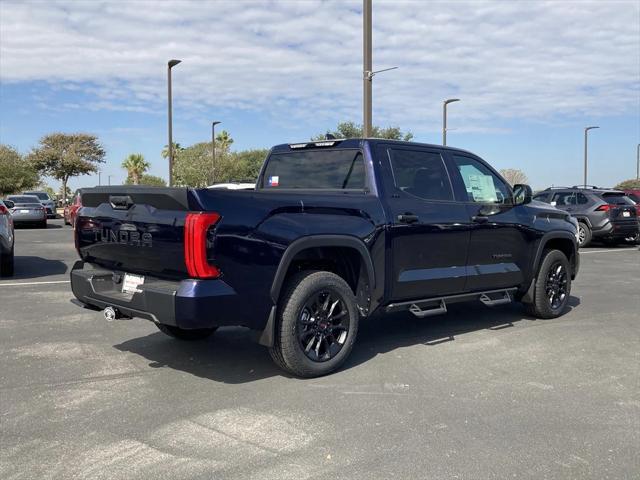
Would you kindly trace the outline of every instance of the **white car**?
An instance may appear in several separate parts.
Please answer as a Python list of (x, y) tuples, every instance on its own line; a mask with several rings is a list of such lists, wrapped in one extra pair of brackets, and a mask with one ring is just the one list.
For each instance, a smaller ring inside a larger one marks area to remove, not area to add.
[(251, 190), (255, 189), (255, 183), (219, 183), (221, 184), (216, 184), (206, 187), (212, 189), (218, 189), (239, 190)]
[(0, 277), (13, 275), (14, 267), (14, 227), (11, 213), (7, 205), (0, 199)]

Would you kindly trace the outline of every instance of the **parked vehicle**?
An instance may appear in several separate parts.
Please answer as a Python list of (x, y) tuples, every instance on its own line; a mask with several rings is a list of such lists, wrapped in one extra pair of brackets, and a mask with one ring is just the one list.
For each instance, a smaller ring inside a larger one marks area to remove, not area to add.
[(585, 187), (575, 186), (570, 188), (566, 187), (552, 187), (536, 194), (533, 199), (548, 203), (560, 209), (568, 212), (578, 220), (578, 239), (580, 247), (586, 247), (592, 240), (597, 239), (611, 244), (637, 241), (639, 230), (640, 211), (636, 208), (634, 203), (623, 191), (594, 187)]
[(10, 195), (5, 198), (10, 201), (15, 205), (10, 209), (14, 225), (18, 225), (33, 224), (37, 225), (41, 228), (47, 228), (47, 215), (45, 207), (41, 203), (38, 197), (31, 195)]
[(630, 190), (624, 190), (625, 194), (630, 198), (637, 204), (640, 204), (640, 189), (632, 189)]
[(490, 165), (469, 151), (416, 143), (370, 139), (348, 139), (278, 145), (270, 151), (257, 182), (256, 191), (120, 186), (82, 189), (83, 209), (78, 213), (75, 236), (80, 259), (71, 270), (71, 287), (80, 304), (102, 308), (106, 318), (137, 317), (152, 320), (162, 332), (183, 340), (203, 339), (224, 325), (240, 325), (259, 331), (259, 343), (268, 346), (273, 360), (283, 369), (302, 378), (331, 373), (343, 363), (353, 347), (360, 321), (375, 312), (407, 311), (420, 318), (446, 312), (449, 303), (477, 300), (490, 307), (520, 300), (534, 317), (553, 318), (564, 313), (579, 265), (576, 236), (577, 222), (567, 213), (531, 200), (531, 189), (525, 185), (510, 186)]
[(0, 277), (13, 275), (14, 271), (14, 244), (15, 240), (14, 233), (14, 228), (12, 216), (10, 211), (10, 207), (13, 207), (13, 202), (0, 200)]
[(38, 197), (41, 204), (45, 207), (48, 218), (56, 218), (57, 215), (56, 210), (56, 205), (55, 201), (51, 198), (47, 192), (39, 191), (28, 191), (21, 194), (26, 195), (32, 195)]
[(76, 190), (76, 191), (72, 200), (71, 203), (67, 204), (64, 208), (63, 216), (65, 225), (70, 225), (75, 228), (76, 217), (78, 211), (82, 206), (82, 201), (81, 197), (80, 190)]

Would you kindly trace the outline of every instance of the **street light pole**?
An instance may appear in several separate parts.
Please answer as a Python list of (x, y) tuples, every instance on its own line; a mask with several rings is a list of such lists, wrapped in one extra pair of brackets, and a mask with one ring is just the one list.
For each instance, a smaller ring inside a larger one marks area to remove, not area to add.
[(169, 187), (173, 186), (173, 151), (172, 128), (172, 81), (171, 72), (172, 68), (181, 62), (181, 60), (171, 59), (173, 60), (168, 61), (167, 76), (168, 74), (168, 142), (169, 164)]
[(215, 174), (216, 158), (215, 137), (215, 127), (216, 125), (222, 123), (219, 121), (213, 121), (212, 124), (212, 166), (211, 185), (213, 185), (214, 184)]
[(99, 181), (98, 185), (101, 186), (101, 172), (102, 171), (98, 170), (98, 181)]
[(108, 184), (110, 187), (111, 183), (111, 179), (112, 175), (108, 175)]
[(592, 126), (588, 127), (585, 127), (584, 132), (584, 181), (583, 185), (585, 186), (587, 185), (588, 169), (588, 131), (590, 130), (600, 128), (597, 126)]
[(640, 144), (638, 144), (637, 147), (637, 177), (636, 179), (640, 181)]
[(370, 137), (372, 130), (372, 37), (372, 0), (363, 0), (363, 137)]
[(460, 99), (455, 98), (453, 99), (446, 99), (443, 103), (443, 125), (442, 129), (443, 141), (443, 146), (447, 146), (446, 134), (447, 136), (447, 105), (451, 103), (460, 101)]

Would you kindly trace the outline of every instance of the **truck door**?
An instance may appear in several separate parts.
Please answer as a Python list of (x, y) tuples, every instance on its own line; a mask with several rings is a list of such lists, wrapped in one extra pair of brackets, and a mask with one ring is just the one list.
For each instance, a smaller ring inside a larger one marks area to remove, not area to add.
[(469, 291), (482, 291), (519, 286), (524, 280), (523, 272), (527, 268), (531, 247), (536, 237), (526, 226), (531, 223), (526, 206), (513, 206), (511, 189), (492, 169), (479, 159), (457, 153), (452, 155), (451, 168), (454, 173), (453, 180), (457, 195), (463, 200), (467, 208), (468, 220), (472, 226), (467, 259), (467, 281), (464, 288)]
[(465, 284), (465, 264), (470, 233), (466, 205), (454, 201), (453, 188), (440, 150), (419, 147), (382, 144), (377, 149), (382, 169), (388, 210), (391, 220), (388, 242), (389, 247), (387, 261), (393, 267), (387, 270), (387, 283), (390, 287), (390, 296), (392, 301), (423, 299), (462, 292)]

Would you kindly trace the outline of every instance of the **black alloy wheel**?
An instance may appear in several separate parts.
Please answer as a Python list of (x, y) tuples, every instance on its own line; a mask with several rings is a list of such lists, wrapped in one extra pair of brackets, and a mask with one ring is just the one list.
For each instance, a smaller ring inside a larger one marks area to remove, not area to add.
[(550, 307), (554, 310), (556, 310), (562, 306), (565, 301), (567, 295), (568, 275), (565, 266), (562, 262), (558, 261), (551, 266), (548, 272), (545, 287), (546, 292)]

